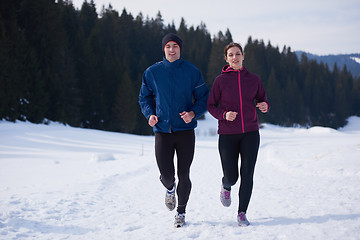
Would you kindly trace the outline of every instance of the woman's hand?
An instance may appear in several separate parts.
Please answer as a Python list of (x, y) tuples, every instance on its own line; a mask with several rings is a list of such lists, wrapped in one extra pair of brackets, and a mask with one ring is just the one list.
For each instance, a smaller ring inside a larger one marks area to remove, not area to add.
[(256, 108), (257, 106), (261, 112), (266, 113), (268, 110), (268, 104), (265, 102), (260, 102), (256, 104)]
[(226, 120), (230, 121), (234, 121), (236, 118), (238, 113), (236, 112), (229, 111), (227, 112), (226, 112), (225, 116)]

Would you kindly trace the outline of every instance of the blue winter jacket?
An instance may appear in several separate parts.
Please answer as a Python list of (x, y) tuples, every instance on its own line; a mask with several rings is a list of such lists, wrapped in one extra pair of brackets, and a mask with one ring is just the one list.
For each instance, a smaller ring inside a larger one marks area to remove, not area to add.
[[(144, 71), (139, 97), (139, 103), (143, 114), (148, 120), (151, 115), (156, 115), (159, 121), (153, 128), (153, 132), (162, 132), (167, 133), (186, 130), (193, 129), (197, 126), (197, 118), (201, 117), (206, 112), (207, 101), (209, 93), (208, 87), (204, 81), (200, 72), (193, 64), (180, 58), (180, 59), (174, 62), (169, 62), (164, 56), (163, 61), (154, 64)], [(186, 124), (179, 114), (184, 111), (188, 112), (192, 111), (195, 113), (195, 117), (190, 123)]]

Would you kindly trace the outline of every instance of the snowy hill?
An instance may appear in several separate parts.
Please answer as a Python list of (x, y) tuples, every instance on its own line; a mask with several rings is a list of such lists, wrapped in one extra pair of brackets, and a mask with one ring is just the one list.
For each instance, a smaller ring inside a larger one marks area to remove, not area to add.
[(359, 239), (360, 225), (360, 119), (356, 117), (349, 118), (349, 125), (340, 130), (318, 127), (307, 129), (288, 128), (266, 125), (261, 130), (261, 144), (255, 174), (253, 195), (248, 211), (248, 219), (253, 224), (245, 228), (238, 227), (236, 221), (238, 181), (232, 194), (233, 204), (228, 208), (222, 207), (219, 198), (221, 170), (217, 147), (216, 121), (208, 115), (198, 124), (195, 158), (191, 170), (193, 187), (187, 210), (187, 227), (177, 229), (173, 227), (174, 212), (169, 212), (164, 205), (164, 189), (160, 183), (154, 155), (154, 138), (150, 136), (140, 136), (74, 128), (54, 123), (49, 125), (38, 125), (20, 122), (16, 123), (0, 122), (0, 239), (146, 239), (199, 239)]

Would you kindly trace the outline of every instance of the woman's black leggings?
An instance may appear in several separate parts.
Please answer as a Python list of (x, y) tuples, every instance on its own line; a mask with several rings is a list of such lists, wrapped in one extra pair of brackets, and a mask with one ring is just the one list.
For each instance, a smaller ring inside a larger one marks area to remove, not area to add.
[(239, 156), (240, 154), (241, 161), (240, 174), (241, 180), (239, 192), (239, 203), (238, 212), (246, 212), (248, 207), (252, 192), (253, 186), (253, 177), (260, 141), (259, 130), (242, 134), (220, 135), (219, 138), (218, 146), (222, 164), (223, 174), (222, 182), (224, 187), (229, 190), (237, 182), (239, 175), (238, 164)]
[(190, 169), (193, 160), (195, 145), (195, 135), (194, 130), (187, 130), (185, 131), (179, 131), (171, 133), (160, 133), (162, 132), (155, 133), (155, 152), (157, 163), (160, 173), (160, 179), (162, 183), (167, 189), (171, 190), (175, 181), (175, 176), (174, 155), (176, 150), (177, 160), (177, 169), (178, 183), (177, 187), (178, 203), (177, 211), (180, 213), (185, 213), (186, 205), (188, 201), (191, 190), (191, 182), (189, 177)]

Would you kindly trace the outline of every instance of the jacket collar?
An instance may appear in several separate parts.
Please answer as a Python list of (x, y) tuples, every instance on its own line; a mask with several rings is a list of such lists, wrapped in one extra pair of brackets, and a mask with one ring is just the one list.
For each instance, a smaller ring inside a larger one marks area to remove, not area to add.
[(240, 70), (236, 70), (230, 67), (230, 65), (225, 65), (222, 70), (222, 73), (233, 72), (237, 72), (241, 71), (240, 72), (245, 70), (247, 69), (243, 66)]
[(163, 58), (163, 62), (166, 68), (167, 67), (176, 67), (180, 66), (180, 65), (183, 61), (184, 60), (180, 57), (181, 58), (173, 62), (169, 62), (164, 56)]

